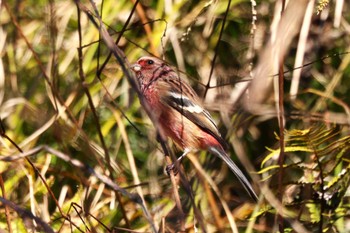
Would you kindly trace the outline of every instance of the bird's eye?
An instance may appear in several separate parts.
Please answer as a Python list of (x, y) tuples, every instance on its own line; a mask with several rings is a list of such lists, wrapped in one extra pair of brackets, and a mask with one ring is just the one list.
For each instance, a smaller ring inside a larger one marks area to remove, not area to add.
[(149, 60), (148, 59), (147, 64), (150, 65), (154, 64), (154, 61), (153, 60)]

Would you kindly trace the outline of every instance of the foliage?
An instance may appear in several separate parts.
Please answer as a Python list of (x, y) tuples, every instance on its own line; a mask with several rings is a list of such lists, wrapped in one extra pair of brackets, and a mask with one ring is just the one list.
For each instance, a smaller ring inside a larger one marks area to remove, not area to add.
[[(99, 20), (91, 2), (62, 0), (52, 1), (0, 1), (0, 133), (0, 228), (10, 232), (146, 232), (173, 232), (182, 228), (187, 232), (205, 231), (210, 232), (305, 232), (309, 231), (344, 232), (349, 222), (349, 121), (350, 84), (349, 13), (349, 3), (321, 1), (311, 7), (310, 27), (305, 29), (306, 39), (302, 39), (302, 29), (307, 23), (306, 1), (296, 0), (300, 8), (277, 27), (283, 1), (140, 1), (134, 12), (133, 7), (137, 1), (95, 1), (102, 19), (109, 32), (131, 63), (139, 57), (148, 54), (161, 57), (178, 69), (183, 78), (188, 79), (218, 123), (220, 130), (230, 145), (228, 151), (251, 178), (261, 200), (254, 204), (234, 176), (223, 163), (205, 152), (193, 152), (183, 162), (174, 181), (163, 171), (167, 163), (153, 127), (120, 65), (105, 44), (97, 27)], [(299, 13), (303, 23), (295, 34), (291, 32)], [(277, 81), (277, 71), (283, 71), (284, 87)], [(251, 92), (250, 86), (258, 81), (258, 91)], [(277, 107), (279, 86), (283, 103)], [(177, 155), (181, 154), (169, 141), (170, 148)], [(273, 66), (270, 60), (282, 62), (282, 66)], [(285, 40), (275, 46), (273, 38)], [(271, 66), (266, 76), (258, 77), (265, 71)], [(286, 28), (291, 30), (284, 35), (280, 32)], [(280, 51), (284, 51), (279, 59), (275, 59)], [(296, 83), (297, 92), (290, 91)], [(177, 193), (180, 199), (181, 209), (177, 200)], [(281, 153), (286, 157), (281, 163)], [(285, 124), (281, 124), (281, 114)]]
[[(310, 231), (314, 232), (318, 230), (323, 231), (327, 231), (338, 228), (337, 222), (343, 222), (346, 215), (347, 198), (345, 198), (345, 194), (349, 186), (349, 174), (350, 136), (341, 136), (339, 128), (332, 128), (328, 129), (323, 126), (316, 126), (311, 128), (302, 130), (294, 129), (286, 132), (285, 151), (287, 158), (284, 165), (284, 173), (289, 175), (283, 178), (283, 182), (285, 189), (284, 204), (299, 221), (304, 223)], [(269, 179), (272, 185), (277, 173), (275, 164), (276, 158), (280, 152), (280, 148), (272, 151), (266, 157), (263, 163), (264, 168), (260, 172)], [(259, 214), (266, 214), (269, 210)]]

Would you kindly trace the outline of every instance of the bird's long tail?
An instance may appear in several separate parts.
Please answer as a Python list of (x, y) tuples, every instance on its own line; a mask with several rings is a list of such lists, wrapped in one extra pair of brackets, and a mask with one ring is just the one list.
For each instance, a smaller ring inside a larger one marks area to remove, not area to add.
[(240, 182), (252, 198), (256, 201), (258, 200), (257, 194), (256, 194), (247, 178), (246, 177), (243, 173), (231, 159), (227, 154), (226, 152), (220, 149), (214, 147), (210, 147), (212, 148), (209, 148), (209, 152), (217, 156), (221, 159), (228, 165), (230, 169), (236, 176)]

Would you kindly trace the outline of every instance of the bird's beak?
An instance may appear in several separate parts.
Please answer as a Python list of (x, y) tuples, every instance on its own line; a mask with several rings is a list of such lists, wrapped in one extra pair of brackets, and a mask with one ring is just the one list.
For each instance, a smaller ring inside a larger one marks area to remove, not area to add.
[(141, 65), (140, 65), (136, 63), (136, 64), (131, 65), (130, 68), (135, 72), (139, 72), (141, 69)]

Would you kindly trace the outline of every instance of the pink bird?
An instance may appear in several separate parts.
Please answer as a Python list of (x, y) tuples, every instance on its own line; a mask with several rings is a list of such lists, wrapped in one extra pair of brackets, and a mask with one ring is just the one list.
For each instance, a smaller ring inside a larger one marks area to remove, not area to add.
[(188, 83), (181, 79), (175, 71), (166, 63), (158, 58), (145, 56), (140, 58), (136, 63), (131, 66), (136, 75), (140, 85), (141, 93), (148, 104), (150, 108), (153, 120), (163, 138), (171, 138), (183, 151), (183, 155), (178, 159), (182, 159), (188, 152), (202, 150), (206, 150), (222, 159), (236, 176), (249, 194), (254, 200), (258, 199), (256, 194), (247, 178), (231, 159), (224, 149), (226, 144), (225, 140), (221, 136), (214, 121), (208, 111), (204, 109), (198, 96)]

